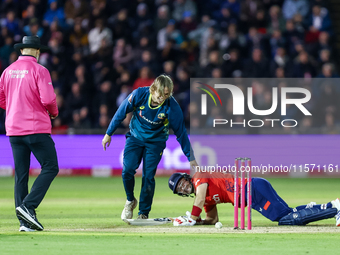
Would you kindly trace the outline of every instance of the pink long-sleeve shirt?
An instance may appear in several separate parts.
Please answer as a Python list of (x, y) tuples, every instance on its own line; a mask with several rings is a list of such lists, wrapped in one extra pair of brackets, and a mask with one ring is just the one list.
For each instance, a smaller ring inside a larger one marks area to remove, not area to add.
[(53, 116), (58, 116), (58, 110), (55, 96), (50, 74), (48, 70), (37, 62), (36, 58), (31, 56), (20, 56), (18, 60), (5, 69), (0, 78), (0, 107), (6, 110), (6, 117), (5, 124), (7, 136), (20, 136), (41, 133), (51, 133), (51, 123), (49, 113)]

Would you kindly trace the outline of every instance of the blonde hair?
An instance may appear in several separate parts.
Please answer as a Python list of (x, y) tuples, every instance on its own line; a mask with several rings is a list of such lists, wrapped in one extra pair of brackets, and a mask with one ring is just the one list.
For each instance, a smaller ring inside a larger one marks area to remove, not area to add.
[(161, 96), (164, 96), (164, 89), (167, 88), (168, 88), (169, 92), (169, 96), (171, 96), (173, 92), (173, 86), (174, 88), (173, 82), (170, 76), (166, 75), (161, 75), (157, 77), (151, 85), (149, 89), (150, 93), (153, 94), (153, 92), (158, 91)]

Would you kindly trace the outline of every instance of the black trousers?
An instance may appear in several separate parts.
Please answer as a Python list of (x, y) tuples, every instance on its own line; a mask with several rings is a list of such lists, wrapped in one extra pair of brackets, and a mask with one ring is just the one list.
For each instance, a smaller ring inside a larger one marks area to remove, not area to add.
[[(51, 183), (59, 171), (56, 151), (54, 142), (49, 134), (31, 134), (33, 135), (17, 136), (11, 136), (10, 139), (15, 165), (15, 206), (17, 207), (23, 204), (29, 209), (36, 209), (43, 199)], [(31, 151), (41, 165), (41, 172), (36, 179), (31, 189), (30, 193), (28, 193), (28, 185)]]

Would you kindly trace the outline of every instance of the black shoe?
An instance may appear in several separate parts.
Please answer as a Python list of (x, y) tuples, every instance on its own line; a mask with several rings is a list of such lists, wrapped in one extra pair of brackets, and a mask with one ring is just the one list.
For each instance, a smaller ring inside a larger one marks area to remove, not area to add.
[(38, 231), (42, 231), (44, 229), (42, 225), (39, 222), (36, 217), (35, 211), (34, 210), (30, 210), (27, 208), (22, 204), (22, 205), (16, 208), (17, 215), (21, 218), (26, 222), (31, 225), (32, 225), (32, 228), (38, 230)]

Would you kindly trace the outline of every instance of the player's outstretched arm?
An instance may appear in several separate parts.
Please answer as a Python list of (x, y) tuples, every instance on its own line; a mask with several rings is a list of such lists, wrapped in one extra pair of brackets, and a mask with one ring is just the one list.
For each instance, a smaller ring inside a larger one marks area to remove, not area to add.
[(105, 134), (104, 138), (102, 140), (102, 145), (105, 152), (106, 150), (106, 146), (109, 147), (111, 142), (111, 136), (110, 136), (107, 134)]

